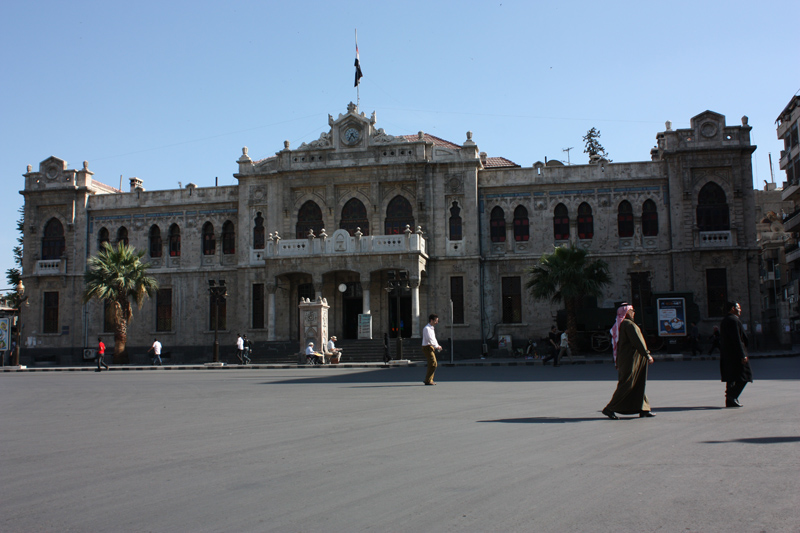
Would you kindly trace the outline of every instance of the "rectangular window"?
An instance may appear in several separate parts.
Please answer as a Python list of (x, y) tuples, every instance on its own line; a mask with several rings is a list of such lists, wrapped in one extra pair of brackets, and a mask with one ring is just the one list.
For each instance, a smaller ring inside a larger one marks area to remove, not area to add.
[(463, 277), (450, 277), (450, 297), (452, 301), (453, 313), (453, 324), (464, 324), (464, 302)]
[(172, 288), (164, 288), (158, 290), (156, 296), (156, 331), (163, 332), (167, 332), (172, 331)]
[(264, 327), (265, 310), (264, 299), (264, 284), (254, 284), (252, 291), (252, 329), (263, 329)]
[(725, 267), (724, 268), (710, 269), (706, 270), (706, 285), (707, 291), (708, 313), (708, 317), (717, 317), (724, 316), (725, 312), (723, 308), (728, 299), (727, 288), (727, 275)]
[(103, 304), (103, 333), (114, 333), (115, 317), (115, 306), (110, 302), (104, 299)]
[(502, 280), (502, 323), (521, 323), (521, 277), (504, 277)]
[(44, 314), (43, 319), (43, 333), (59, 333), (59, 292), (44, 292), (44, 306), (43, 310)]
[(216, 299), (212, 296), (210, 296), (210, 314), (209, 329), (214, 331), (217, 324), (217, 315), (219, 320), (218, 327), (219, 330), (226, 330), (226, 300), (224, 297), (220, 298), (218, 305)]

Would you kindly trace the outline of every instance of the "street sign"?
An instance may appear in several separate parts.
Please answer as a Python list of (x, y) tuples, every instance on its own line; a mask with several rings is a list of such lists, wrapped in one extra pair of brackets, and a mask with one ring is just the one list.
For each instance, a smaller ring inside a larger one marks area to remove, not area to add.
[(5, 351), (9, 350), (10, 340), (10, 323), (9, 318), (0, 318), (0, 351)]
[(657, 300), (658, 334), (661, 337), (671, 337), (686, 336), (687, 334), (685, 298), (659, 298)]

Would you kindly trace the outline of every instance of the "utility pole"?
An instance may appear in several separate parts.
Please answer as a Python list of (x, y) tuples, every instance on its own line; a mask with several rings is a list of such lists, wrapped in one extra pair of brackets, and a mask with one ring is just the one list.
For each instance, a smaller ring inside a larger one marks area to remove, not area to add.
[(568, 159), (568, 165), (570, 165), (570, 157), (569, 152), (575, 147), (568, 147), (570, 148), (563, 149), (561, 150), (567, 153)]

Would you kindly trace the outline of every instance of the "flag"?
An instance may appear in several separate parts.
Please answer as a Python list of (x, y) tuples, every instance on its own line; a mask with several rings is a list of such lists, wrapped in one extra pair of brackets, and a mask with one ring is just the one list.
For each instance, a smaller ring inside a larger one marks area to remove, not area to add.
[(354, 87), (358, 87), (360, 80), (363, 76), (360, 64), (359, 54), (357, 42), (356, 43), (356, 56), (354, 65), (356, 70), (355, 71), (355, 82)]

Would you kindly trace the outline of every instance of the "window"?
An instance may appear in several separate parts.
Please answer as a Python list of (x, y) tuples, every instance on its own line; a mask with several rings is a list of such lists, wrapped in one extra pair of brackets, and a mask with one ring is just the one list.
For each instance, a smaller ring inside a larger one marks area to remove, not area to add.
[(634, 233), (634, 225), (632, 205), (627, 201), (623, 201), (619, 204), (618, 211), (618, 237), (623, 238), (632, 237)]
[(505, 218), (504, 211), (501, 207), (497, 206), (491, 211), (490, 218), (490, 236), (492, 242), (506, 242)]
[(311, 283), (298, 284), (298, 300), (305, 298), (313, 301), (315, 300), (316, 296), (314, 289), (314, 285)]
[(463, 277), (450, 277), (450, 297), (452, 302), (453, 322), (455, 324), (464, 324), (464, 290)]
[(319, 235), (324, 226), (322, 215), (322, 211), (316, 203), (312, 201), (308, 201), (303, 204), (298, 212), (298, 218), (296, 226), (296, 239), (303, 239), (309, 237), (309, 231), (313, 230), (315, 235)]
[(585, 202), (579, 205), (578, 211), (577, 230), (579, 239), (593, 239), (593, 221), (592, 210), (588, 203)]
[(724, 316), (726, 312), (723, 308), (728, 299), (727, 288), (727, 276), (725, 268), (706, 269), (706, 280), (708, 311), (708, 317), (717, 317)]
[(59, 333), (59, 292), (44, 292), (43, 321), (43, 333)]
[(98, 250), (102, 250), (104, 243), (110, 242), (109, 233), (107, 228), (102, 227), (98, 234)]
[(127, 247), (129, 244), (128, 231), (126, 227), (123, 226), (118, 229), (116, 243), (124, 243)]
[(202, 249), (203, 255), (215, 255), (216, 244), (213, 225), (209, 222), (206, 222), (202, 228)]
[[(217, 299), (210, 295), (209, 296), (209, 312), (210, 316), (209, 325), (209, 329), (213, 331), (214, 329), (225, 330), (226, 328), (226, 298), (222, 296), (217, 304)], [(214, 327), (217, 325), (217, 316), (218, 318), (218, 328)]]
[(658, 236), (658, 218), (657, 207), (654, 201), (649, 199), (643, 203), (642, 220), (642, 232), (644, 236)]
[(228, 220), (223, 224), (222, 231), (222, 240), (223, 254), (230, 255), (235, 253), (235, 228), (234, 223)]
[(163, 249), (161, 233), (159, 226), (155, 225), (150, 227), (149, 236), (149, 249), (150, 257), (154, 258), (158, 258), (162, 257)]
[(449, 228), (449, 238), (454, 241), (458, 240), (458, 241), (462, 240), (463, 235), (462, 232), (462, 219), (460, 215), (461, 208), (459, 207), (458, 202), (454, 201), (450, 209)]
[(569, 217), (567, 207), (563, 204), (558, 204), (554, 211), (553, 223), (554, 231), (554, 240), (569, 240)]
[(529, 241), (529, 222), (527, 209), (523, 206), (518, 206), (514, 212), (514, 235), (515, 241)]
[(51, 218), (46, 224), (44, 230), (44, 235), (42, 241), (42, 247), (41, 258), (44, 260), (50, 260), (59, 259), (64, 255), (65, 249), (65, 238), (62, 223), (56, 218)]
[(181, 254), (181, 240), (180, 229), (177, 224), (172, 224), (169, 230), (169, 255), (172, 257), (179, 257)]
[(726, 231), (730, 229), (729, 218), (729, 212), (724, 191), (720, 186), (713, 182), (708, 182), (700, 191), (698, 197), (698, 204), (696, 209), (697, 223), (699, 231)]
[(631, 284), (631, 303), (634, 307), (637, 313), (638, 324), (641, 324), (646, 312), (645, 309), (649, 307), (652, 311), (652, 290), (650, 272), (633, 272), (630, 274)]
[(159, 288), (156, 294), (156, 331), (161, 332), (167, 332), (172, 331), (172, 288)]
[(252, 287), (252, 329), (263, 329), (265, 323), (264, 284), (254, 284)]
[(386, 235), (399, 234), (404, 234), (407, 225), (414, 232), (415, 224), (411, 203), (405, 198), (398, 195), (391, 200), (387, 207), (387, 213), (385, 221), (385, 226), (384, 230)]
[(504, 277), (502, 280), (502, 323), (521, 323), (521, 277)]
[(340, 224), (340, 228), (348, 231), (351, 236), (355, 234), (358, 227), (363, 235), (369, 235), (369, 222), (367, 218), (367, 212), (363, 203), (358, 198), (351, 198), (342, 208)]
[(265, 236), (264, 219), (261, 212), (257, 212), (257, 215), (254, 221), (255, 224), (253, 230), (253, 249), (265, 249)]
[(115, 330), (115, 305), (111, 302), (107, 300), (103, 300), (103, 333), (113, 333)]

